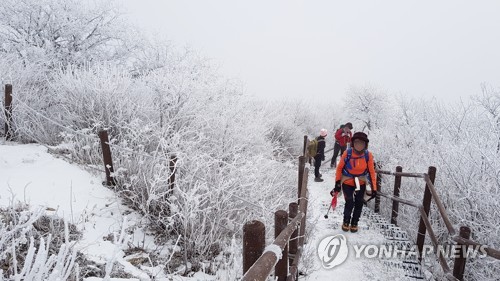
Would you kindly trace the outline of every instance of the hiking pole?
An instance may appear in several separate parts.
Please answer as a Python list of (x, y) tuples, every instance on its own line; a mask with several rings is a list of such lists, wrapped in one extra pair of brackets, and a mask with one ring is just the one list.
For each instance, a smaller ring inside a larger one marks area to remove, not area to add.
[(328, 215), (330, 210), (332, 207), (332, 205), (330, 205), (328, 211), (326, 212), (328, 213), (323, 216), (325, 217), (323, 218), (328, 219)]

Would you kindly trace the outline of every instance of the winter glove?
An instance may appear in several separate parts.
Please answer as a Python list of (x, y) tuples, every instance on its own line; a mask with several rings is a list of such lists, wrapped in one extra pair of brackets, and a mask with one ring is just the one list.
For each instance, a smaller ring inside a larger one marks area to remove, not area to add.
[(371, 192), (371, 196), (372, 198), (377, 196), (377, 191), (376, 190), (372, 190)]
[(333, 189), (330, 191), (330, 194), (333, 198), (335, 195), (335, 190)]
[(333, 191), (338, 192), (342, 191), (341, 190), (341, 182), (339, 179), (337, 182), (336, 180), (335, 187), (333, 190)]

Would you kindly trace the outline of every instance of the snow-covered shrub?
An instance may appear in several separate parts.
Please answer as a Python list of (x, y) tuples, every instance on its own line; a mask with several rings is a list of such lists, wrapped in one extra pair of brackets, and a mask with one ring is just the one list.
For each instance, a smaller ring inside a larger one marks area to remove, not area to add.
[(73, 248), (74, 239), (78, 239), (78, 234), (73, 226), (56, 218), (50, 218), (44, 215), (40, 212), (33, 213), (23, 206), (0, 209), (0, 261), (3, 261), (0, 265), (5, 271), (2, 272), (3, 277), (13, 280), (67, 280), (70, 278), (76, 279), (78, 276), (78, 266), (75, 264), (76, 252)]
[[(60, 113), (56, 111), (61, 109), (58, 90), (49, 86), (54, 80), (53, 74), (74, 65), (82, 67), (90, 63), (108, 63), (124, 65), (130, 62), (130, 52), (136, 50), (140, 40), (136, 30), (125, 22), (121, 12), (116, 3), (112, 1), (88, 1), (36, 0), (19, 1), (5, 0), (0, 3), (0, 82), (12, 84), (14, 88), (13, 118), (16, 140), (24, 142), (35, 141), (56, 145), (60, 140), (58, 133), (60, 131), (54, 123), (48, 124), (46, 116), (59, 122)], [(37, 113), (43, 113), (45, 117)]]
[(321, 106), (317, 104), (309, 104), (302, 100), (290, 101), (275, 104), (271, 103), (260, 102), (265, 114), (264, 121), (268, 130), (266, 134), (268, 140), (274, 147), (274, 154), (280, 158), (290, 159), (302, 154), (303, 143), (302, 141), (305, 134), (312, 138), (319, 135), (319, 131), (323, 128), (327, 128), (332, 136), (334, 134), (332, 122), (335, 109), (330, 106)]

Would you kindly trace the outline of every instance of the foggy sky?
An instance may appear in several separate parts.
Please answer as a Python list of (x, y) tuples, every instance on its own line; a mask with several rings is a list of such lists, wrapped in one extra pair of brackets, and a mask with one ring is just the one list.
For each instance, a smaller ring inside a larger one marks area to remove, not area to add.
[(222, 75), (242, 81), (247, 92), (261, 97), (288, 98), (300, 98), (306, 96), (310, 99), (331, 101), (343, 97), (350, 85), (360, 86), (368, 83), (393, 93), (401, 93), (416, 97), (422, 96), (456, 100), (458, 96), (466, 96), (480, 93), (480, 83), (487, 82), (497, 89), (500, 85), (500, 1), (466, 1), (462, 0), (418, 1), (414, 0), (368, 1), (331, 1), (255, 0), (249, 1), (227, 0), (194, 1), (186, 0), (117, 0), (126, 8), (131, 19), (139, 25), (165, 36), (179, 46), (189, 45), (221, 67)]

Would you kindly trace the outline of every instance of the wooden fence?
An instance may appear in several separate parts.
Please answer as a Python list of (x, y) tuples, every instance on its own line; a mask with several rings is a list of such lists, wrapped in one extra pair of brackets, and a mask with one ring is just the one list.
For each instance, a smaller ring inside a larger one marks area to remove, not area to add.
[(309, 159), (306, 148), (309, 139), (305, 135), (303, 155), (298, 158), (298, 205), (295, 201), (289, 204), (289, 212), (282, 210), (275, 211), (275, 241), (270, 245), (265, 248), (265, 228), (263, 223), (259, 221), (252, 221), (245, 224), (243, 230), (243, 281), (263, 281), (268, 279), (274, 269), (275, 280), (282, 281), (290, 281), (298, 279), (298, 266), (300, 258), (303, 252), (303, 246), (306, 238), (305, 233), (308, 201), (307, 192), (309, 168), (306, 165)]
[[(393, 201), (391, 216), (391, 223), (398, 225), (397, 221), (400, 203), (417, 208), (420, 213), (420, 220), (417, 237), (417, 247), (421, 261), (426, 234), (427, 232), (435, 250), (438, 248), (438, 240), (429, 218), (431, 203), (434, 202), (437, 208), (439, 216), (445, 224), (448, 233), (452, 241), (456, 242), (459, 246), (471, 246), (477, 249), (481, 246), (487, 255), (496, 259), (500, 259), (500, 251), (470, 240), (471, 229), (466, 226), (461, 226), (458, 233), (449, 219), (445, 207), (436, 191), (434, 184), (436, 173), (436, 167), (429, 167), (428, 173), (402, 173), (402, 167), (398, 166), (395, 172), (386, 171), (377, 169), (377, 175), (390, 175), (395, 177), (393, 195), (388, 194), (381, 191), (380, 184), (379, 187), (378, 196), (382, 196)], [(407, 177), (422, 178), (425, 184), (425, 189), (422, 203), (414, 202), (400, 198), (399, 195), (402, 177)], [(466, 263), (466, 255), (463, 251), (465, 247), (458, 247), (457, 258), (455, 258), (453, 272), (450, 268), (447, 261), (440, 251), (437, 251), (439, 262), (444, 273), (448, 280), (463, 280)], [(379, 212), (379, 210), (374, 211)]]

